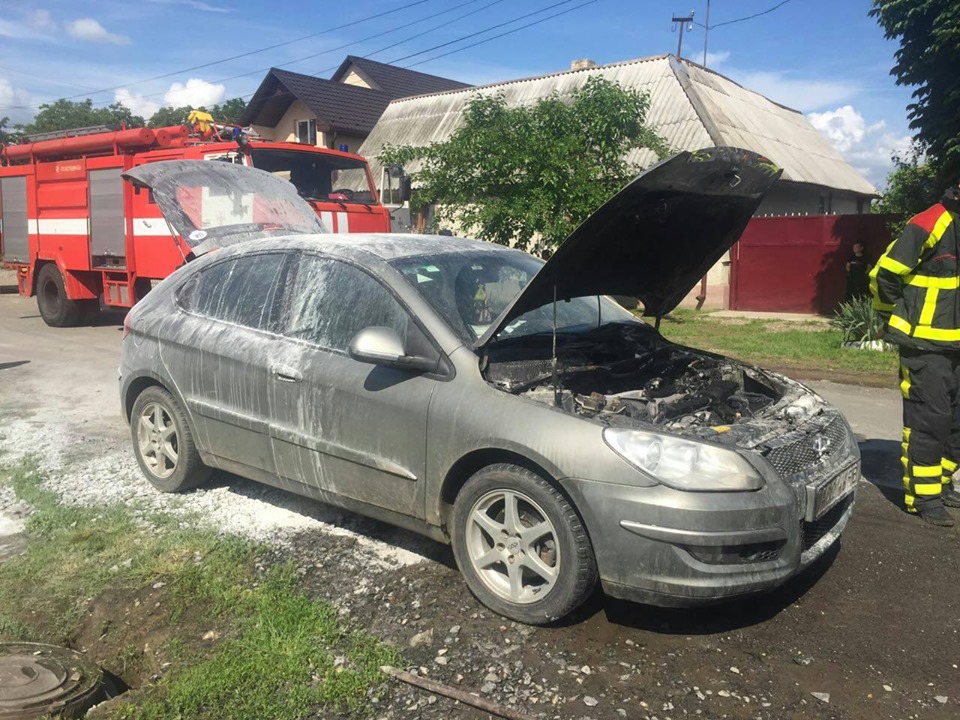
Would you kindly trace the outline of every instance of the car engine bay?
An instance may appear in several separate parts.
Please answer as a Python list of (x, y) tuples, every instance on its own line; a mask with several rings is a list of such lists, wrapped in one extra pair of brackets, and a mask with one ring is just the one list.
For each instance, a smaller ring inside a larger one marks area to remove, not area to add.
[(801, 412), (774, 412), (775, 407), (788, 405), (802, 386), (724, 357), (672, 344), (647, 325), (610, 324), (588, 333), (557, 336), (557, 368), (554, 374), (551, 334), (512, 339), (490, 346), (484, 374), (488, 382), (509, 393), (557, 407), (565, 411), (612, 426), (654, 427), (724, 443), (753, 445), (762, 437), (784, 431), (810, 417), (810, 406)]

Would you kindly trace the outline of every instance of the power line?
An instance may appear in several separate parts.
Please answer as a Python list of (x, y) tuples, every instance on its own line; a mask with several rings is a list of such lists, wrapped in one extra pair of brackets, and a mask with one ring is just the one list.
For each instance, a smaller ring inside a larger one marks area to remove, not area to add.
[(485, 33), (541, 13), (569, 3), (575, 0), (562, 0), (562, 1), (545, 7), (535, 11), (489, 27), (484, 29), (438, 45), (389, 61), (388, 64), (395, 64), (404, 60), (418, 56), (434, 50), (442, 48)]
[(778, 4), (760, 12), (747, 16), (715, 24), (708, 27), (701, 23), (695, 22), (696, 25), (711, 30), (720, 27), (746, 21), (771, 13), (790, 2), (792, 0), (783, 0)]
[(407, 68), (415, 67), (438, 59), (497, 39), (514, 33), (527, 28), (540, 24), (549, 20), (569, 13), (595, 3), (600, 0), (589, 0), (581, 4), (527, 24), (511, 30), (460, 48), (455, 49), (427, 59), (405, 66)]
[[(210, 67), (282, 47), (343, 29), (409, 9), (418, 5), (424, 4), (433, 0), (415, 0), (399, 7), (317, 32), (302, 36), (294, 39), (220, 59), (166, 73), (149, 78), (142, 79), (86, 93), (81, 93), (61, 98), (69, 100), (81, 97), (109, 92), (141, 84), (171, 77), (181, 74)], [(9, 106), (0, 110), (25, 109), (30, 109), (38, 106), (23, 105), (19, 106)]]

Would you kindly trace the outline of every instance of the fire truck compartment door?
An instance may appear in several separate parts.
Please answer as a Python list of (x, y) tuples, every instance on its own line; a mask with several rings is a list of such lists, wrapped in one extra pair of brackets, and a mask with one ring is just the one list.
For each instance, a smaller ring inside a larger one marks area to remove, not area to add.
[(311, 206), (300, 197), (293, 185), (262, 170), (225, 162), (194, 160), (174, 160), (147, 163), (128, 170), (123, 176), (137, 186), (151, 188), (153, 197), (166, 219), (197, 256), (214, 249), (260, 238), (288, 235), (324, 233), (325, 229)]
[(90, 252), (92, 256), (102, 257), (106, 256), (121, 257), (125, 255), (125, 225), (123, 187), (123, 181), (120, 168), (89, 170), (90, 244)]
[(13, 263), (29, 263), (29, 229), (27, 205), (27, 177), (5, 177), (0, 180), (0, 237), (2, 237), (2, 261)]

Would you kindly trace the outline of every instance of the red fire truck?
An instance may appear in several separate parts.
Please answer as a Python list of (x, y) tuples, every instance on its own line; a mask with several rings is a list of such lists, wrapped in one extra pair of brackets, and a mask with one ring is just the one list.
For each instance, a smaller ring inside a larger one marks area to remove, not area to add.
[(73, 325), (92, 310), (130, 307), (157, 282), (191, 258), (183, 239), (173, 235), (149, 193), (141, 192), (122, 180), (121, 173), (133, 167), (157, 161), (189, 159), (230, 162), (259, 168), (289, 180), (314, 208), (327, 232), (390, 232), (390, 213), (381, 203), (367, 162), (359, 155), (295, 143), (258, 141), (235, 127), (202, 122), (197, 125), (149, 129), (89, 128), (30, 137), (27, 143), (0, 148), (0, 258), (5, 266), (15, 268), (20, 295), (37, 296), (40, 313), (49, 326)]

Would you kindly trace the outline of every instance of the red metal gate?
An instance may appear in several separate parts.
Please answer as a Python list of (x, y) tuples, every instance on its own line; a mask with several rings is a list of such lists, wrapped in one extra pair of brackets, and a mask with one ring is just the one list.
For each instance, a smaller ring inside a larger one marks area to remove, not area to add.
[(863, 242), (868, 260), (874, 264), (890, 240), (885, 216), (868, 214), (864, 215), (828, 215), (755, 218), (751, 221), (740, 240), (731, 251), (730, 286), (730, 309), (740, 310), (828, 314), (833, 311), (844, 295), (846, 283), (846, 264), (855, 241)]

